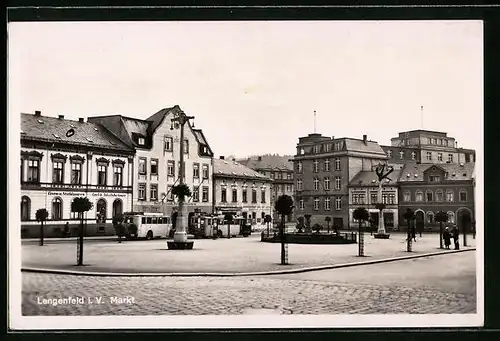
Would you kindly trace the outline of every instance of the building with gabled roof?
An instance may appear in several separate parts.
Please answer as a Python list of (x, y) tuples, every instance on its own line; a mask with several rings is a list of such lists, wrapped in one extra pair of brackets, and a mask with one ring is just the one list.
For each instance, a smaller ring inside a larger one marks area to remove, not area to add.
[(66, 223), (70, 224), (68, 233), (76, 236), (79, 222), (75, 213), (71, 211), (71, 203), (77, 197), (88, 197), (93, 204), (93, 208), (86, 214), (88, 221), (86, 231), (88, 235), (97, 234), (115, 234), (111, 221), (113, 216), (131, 209), (133, 200), (132, 181), (134, 149), (122, 141), (100, 124), (84, 121), (83, 117), (77, 121), (65, 119), (63, 115), (56, 117), (43, 116), (39, 110), (34, 114), (21, 113), (21, 163), (20, 172), (21, 198), (21, 229), (23, 237), (37, 237), (39, 233), (39, 224), (35, 217), (37, 209), (46, 208), (49, 214), (45, 236), (62, 236)]
[[(179, 183), (180, 159), (180, 127), (178, 123), (170, 120), (183, 110), (177, 105), (162, 109), (144, 120), (117, 115), (91, 117), (88, 121), (98, 123), (104, 126), (125, 144), (136, 150), (134, 162), (134, 192), (133, 211), (138, 212), (160, 212), (171, 215), (177, 206), (176, 200), (172, 194), (172, 187)], [(184, 127), (184, 153), (185, 173), (184, 181), (191, 189), (192, 195), (186, 203), (190, 218), (197, 212), (212, 213), (213, 208), (212, 199), (212, 176), (213, 168), (212, 163), (213, 153), (201, 129), (195, 129), (191, 122), (187, 122)]]
[(251, 224), (262, 223), (265, 215), (272, 215), (271, 189), (272, 179), (232, 159), (226, 159), (222, 156), (218, 159), (214, 158), (213, 160), (214, 208), (214, 212), (219, 213), (230, 213), (243, 216), (243, 218), (251, 220)]

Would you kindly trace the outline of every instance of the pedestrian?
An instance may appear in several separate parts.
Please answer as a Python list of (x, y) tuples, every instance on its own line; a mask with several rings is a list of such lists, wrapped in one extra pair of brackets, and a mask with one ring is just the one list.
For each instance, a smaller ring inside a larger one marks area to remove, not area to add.
[(68, 237), (70, 236), (69, 227), (69, 222), (66, 222), (64, 229), (64, 237)]
[(454, 248), (455, 250), (459, 250), (459, 232), (457, 227), (455, 225), (452, 232), (452, 236), (454, 241)]
[(445, 248), (448, 249), (450, 248), (451, 240), (451, 234), (448, 227), (446, 227), (444, 232), (443, 233), (443, 237), (445, 245)]
[(415, 222), (414, 222), (411, 227), (411, 237), (416, 243), (416, 226)]

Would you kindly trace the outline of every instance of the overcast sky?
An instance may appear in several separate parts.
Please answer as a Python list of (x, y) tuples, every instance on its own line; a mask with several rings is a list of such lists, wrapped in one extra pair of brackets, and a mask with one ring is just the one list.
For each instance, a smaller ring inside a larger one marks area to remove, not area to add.
[(402, 131), (421, 128), (421, 105), (424, 113), (423, 128), (446, 132), (466, 148), (482, 149), (483, 101), (483, 29), (480, 21), (420, 21), (378, 22), (305, 21), (301, 22), (135, 22), (15, 23), (8, 26), (9, 51), (9, 114), (42, 110), (42, 115), (55, 116), (62, 114), (71, 119), (119, 113), (130, 117), (146, 118), (163, 108), (177, 104), (187, 113), (196, 117), (195, 126), (203, 130), (215, 154), (243, 156), (265, 153), (294, 154), (298, 138), (314, 131), (313, 110), (317, 110), (316, 131), (327, 136), (361, 138), (363, 134), (382, 144), (390, 144), (390, 139)]

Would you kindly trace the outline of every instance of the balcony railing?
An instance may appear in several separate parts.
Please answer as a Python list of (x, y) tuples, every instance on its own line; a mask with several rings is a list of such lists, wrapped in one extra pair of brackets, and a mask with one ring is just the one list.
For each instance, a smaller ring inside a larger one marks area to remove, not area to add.
[(103, 185), (87, 185), (81, 184), (55, 183), (33, 182), (21, 182), (21, 189), (45, 189), (74, 190), (86, 190), (86, 189), (94, 191), (96, 190), (113, 191), (125, 192), (132, 191), (132, 186), (125, 186)]

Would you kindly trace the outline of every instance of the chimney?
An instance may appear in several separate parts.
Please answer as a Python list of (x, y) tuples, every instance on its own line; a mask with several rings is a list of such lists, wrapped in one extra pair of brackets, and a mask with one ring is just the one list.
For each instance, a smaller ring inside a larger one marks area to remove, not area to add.
[(41, 111), (37, 111), (39, 110), (35, 111), (35, 116), (41, 116)]
[(258, 156), (258, 161), (262, 161), (262, 156)]
[(82, 123), (84, 123), (84, 118), (79, 118), (79, 122)]
[(363, 141), (366, 146), (367, 142), (367, 135), (365, 135), (367, 134), (363, 135)]
[(58, 118), (62, 120), (64, 119), (64, 115), (58, 115)]
[(220, 156), (220, 160), (224, 160), (225, 157), (224, 156)]

